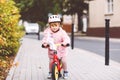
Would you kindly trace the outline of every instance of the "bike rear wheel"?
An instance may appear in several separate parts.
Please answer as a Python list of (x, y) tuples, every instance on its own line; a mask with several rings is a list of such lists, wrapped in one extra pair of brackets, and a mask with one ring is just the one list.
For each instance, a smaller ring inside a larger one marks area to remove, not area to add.
[(59, 76), (59, 72), (56, 64), (53, 64), (52, 67), (52, 80), (58, 80)]

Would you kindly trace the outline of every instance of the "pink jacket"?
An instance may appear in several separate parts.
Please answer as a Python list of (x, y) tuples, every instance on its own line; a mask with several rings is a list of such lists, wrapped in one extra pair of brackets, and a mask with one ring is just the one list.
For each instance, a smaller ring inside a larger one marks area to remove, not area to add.
[[(65, 44), (69, 43), (70, 45), (70, 39), (66, 32), (65, 32), (61, 27), (59, 31), (55, 33), (51, 31), (52, 30), (48, 27), (44, 32), (44, 36), (42, 40), (42, 45), (44, 43), (48, 43), (48, 34), (47, 36), (48, 33), (51, 34), (54, 40), (54, 43), (57, 44)], [(57, 54), (59, 58), (66, 56), (67, 52), (66, 47), (60, 46), (58, 46), (57, 49)], [(48, 54), (49, 58), (50, 58), (54, 57), (52, 55), (53, 53), (54, 52), (49, 49), (51, 48), (48, 48)]]

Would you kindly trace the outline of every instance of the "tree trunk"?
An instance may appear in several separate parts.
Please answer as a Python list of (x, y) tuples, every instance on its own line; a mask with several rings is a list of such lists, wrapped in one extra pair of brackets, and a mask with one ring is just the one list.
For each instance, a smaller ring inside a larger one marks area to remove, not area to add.
[(82, 12), (80, 11), (76, 14), (78, 14), (78, 31), (82, 31), (83, 26), (82, 19)]

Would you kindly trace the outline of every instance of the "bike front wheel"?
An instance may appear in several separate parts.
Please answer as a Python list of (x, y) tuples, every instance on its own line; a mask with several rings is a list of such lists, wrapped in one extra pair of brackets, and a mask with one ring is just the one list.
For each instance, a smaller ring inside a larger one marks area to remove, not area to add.
[(58, 68), (56, 64), (53, 64), (52, 67), (52, 80), (58, 80), (59, 77), (59, 73)]

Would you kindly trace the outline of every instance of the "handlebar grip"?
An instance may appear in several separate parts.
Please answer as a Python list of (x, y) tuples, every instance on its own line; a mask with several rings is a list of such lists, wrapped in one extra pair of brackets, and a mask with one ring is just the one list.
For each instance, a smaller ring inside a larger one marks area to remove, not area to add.
[(65, 45), (67, 46), (67, 47), (71, 45), (69, 43)]
[(61, 46), (66, 46), (67, 47), (71, 45), (69, 43), (65, 44), (67, 45), (61, 44)]
[(44, 48), (50, 47), (48, 46), (50, 45), (45, 46), (44, 47), (43, 43), (41, 47)]

